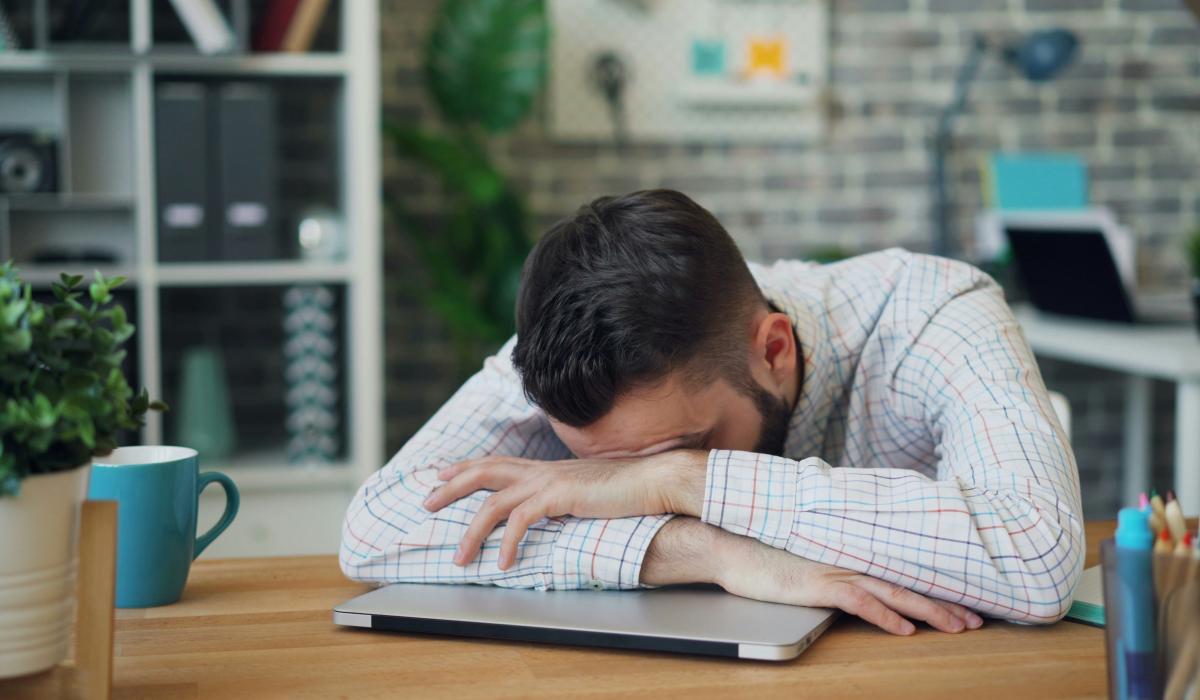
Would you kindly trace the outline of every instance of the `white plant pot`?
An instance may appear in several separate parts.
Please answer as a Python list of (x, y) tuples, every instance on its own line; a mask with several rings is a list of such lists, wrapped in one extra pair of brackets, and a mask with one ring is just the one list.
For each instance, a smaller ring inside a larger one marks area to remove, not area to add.
[(18, 497), (0, 497), (0, 679), (36, 673), (53, 667), (66, 657), (74, 615), (76, 574), (81, 503), (86, 499), (90, 469), (90, 463), (69, 471), (31, 476), (23, 480)]

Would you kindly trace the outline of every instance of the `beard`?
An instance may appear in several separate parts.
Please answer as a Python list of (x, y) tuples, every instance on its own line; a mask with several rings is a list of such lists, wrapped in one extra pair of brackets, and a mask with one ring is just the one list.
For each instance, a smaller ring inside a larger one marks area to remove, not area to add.
[(759, 437), (754, 449), (754, 453), (776, 456), (783, 456), (792, 409), (784, 398), (773, 395), (761, 386), (756, 385), (747, 393), (753, 401), (762, 419)]

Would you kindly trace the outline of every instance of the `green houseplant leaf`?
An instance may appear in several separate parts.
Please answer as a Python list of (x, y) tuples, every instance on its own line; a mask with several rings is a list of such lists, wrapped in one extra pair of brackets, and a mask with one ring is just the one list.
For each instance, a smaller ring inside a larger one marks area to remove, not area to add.
[(445, 0), (425, 48), (425, 84), (440, 112), (444, 128), (438, 133), (385, 119), (384, 133), (398, 153), (439, 178), (447, 203), (437, 222), (414, 222), (398, 200), (389, 201), (388, 212), (420, 261), (426, 284), (407, 281), (408, 290), (441, 316), (458, 345), (461, 369), (466, 370), (478, 361), (475, 352), (494, 348), (514, 332), (514, 307), (522, 264), (532, 245), (523, 200), (490, 161), (486, 136), (507, 131), (526, 116), (544, 85), (547, 72), (548, 26), (544, 0)]
[(383, 129), (399, 153), (436, 172), (448, 190), (464, 194), (474, 201), (481, 203), (493, 202), (503, 192), (505, 185), (503, 177), (492, 168), (485, 153), (464, 140), (456, 140), (386, 120)]
[(507, 130), (525, 117), (546, 78), (546, 51), (549, 29), (543, 0), (446, 0), (429, 39), (425, 66), (427, 86), (446, 121), (457, 124), (478, 125), (492, 133)]
[(52, 291), (57, 302), (48, 308), (33, 299), (31, 286), (22, 283), (11, 261), (0, 267), (0, 497), (16, 495), (25, 476), (69, 470), (113, 449), (121, 432), (139, 429), (147, 411), (166, 407), (151, 404), (144, 391), (135, 397), (120, 368), (126, 353), (121, 347), (134, 333), (123, 308), (115, 304), (112, 291), (125, 281), (121, 278), (105, 279), (98, 271), (86, 290), (85, 304), (81, 277), (64, 275)]
[(1200, 226), (1185, 238), (1185, 244), (1187, 259), (1191, 274), (1194, 279), (1200, 279)]

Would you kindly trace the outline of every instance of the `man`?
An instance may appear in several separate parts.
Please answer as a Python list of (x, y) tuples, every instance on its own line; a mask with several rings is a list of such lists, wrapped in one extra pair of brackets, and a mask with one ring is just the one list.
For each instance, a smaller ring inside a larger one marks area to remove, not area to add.
[(517, 307), (517, 334), (358, 492), (346, 516), (340, 560), (345, 574), (358, 580), (475, 583), (547, 589), (625, 588), (708, 581), (738, 595), (775, 602), (841, 608), (895, 634), (912, 634), (914, 619), (949, 633), (979, 627), (982, 614), (1023, 622), (1050, 623), (1065, 614), (1081, 570), (1084, 547), (1077, 467), (1027, 344), (994, 281), (965, 263), (891, 250), (825, 266), (792, 261), (748, 267), (729, 235), (710, 213), (679, 192), (656, 190), (598, 199), (549, 229), (526, 261)]

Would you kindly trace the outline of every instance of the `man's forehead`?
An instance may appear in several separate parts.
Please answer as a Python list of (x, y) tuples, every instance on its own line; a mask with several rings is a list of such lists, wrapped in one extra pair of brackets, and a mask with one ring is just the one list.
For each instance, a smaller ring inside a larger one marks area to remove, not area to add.
[(581, 428), (574, 428), (552, 421), (552, 425), (558, 434), (576, 454), (598, 457), (638, 456), (676, 448), (690, 446), (703, 436), (703, 431), (675, 431), (646, 433), (634, 430), (622, 432), (610, 433), (596, 431), (592, 426)]
[(658, 451), (681, 445), (703, 434), (707, 427), (708, 410), (696, 391), (688, 389), (674, 379), (654, 387), (643, 387), (618, 399), (608, 414), (592, 424), (581, 428), (572, 427), (550, 419), (555, 432), (578, 454), (599, 455), (633, 455)]

